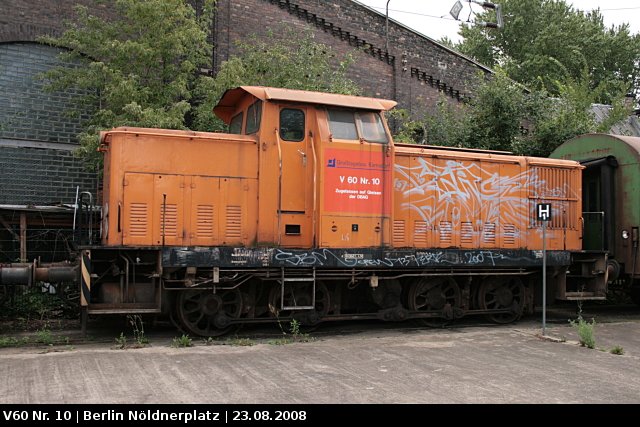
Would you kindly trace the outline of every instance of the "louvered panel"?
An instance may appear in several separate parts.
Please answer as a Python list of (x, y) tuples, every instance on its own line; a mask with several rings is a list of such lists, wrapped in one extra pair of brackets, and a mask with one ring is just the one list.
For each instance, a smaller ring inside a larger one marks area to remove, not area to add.
[(483, 243), (486, 245), (495, 245), (496, 239), (496, 227), (495, 223), (485, 223), (483, 229), (483, 235), (482, 233)]
[(129, 235), (133, 237), (143, 237), (147, 236), (148, 228), (148, 220), (149, 216), (148, 211), (148, 205), (145, 203), (131, 203), (129, 207)]
[(415, 246), (422, 247), (426, 247), (428, 239), (427, 238), (428, 226), (427, 222), (423, 221), (414, 221), (414, 242)]
[(547, 223), (547, 227), (551, 229), (559, 229), (563, 228), (572, 229), (576, 229), (577, 225), (576, 222), (578, 205), (577, 196), (571, 192), (576, 188), (578, 170), (562, 168), (544, 167), (533, 167), (531, 171), (531, 176), (536, 178), (531, 180), (529, 191), (530, 200), (529, 205), (530, 218), (529, 222), (531, 227), (537, 228), (543, 225), (536, 220), (536, 205), (539, 203), (551, 203), (552, 207), (552, 216), (551, 221)]
[(504, 245), (509, 246), (515, 246), (516, 244), (516, 236), (517, 230), (515, 225), (513, 224), (505, 224), (503, 227), (504, 233), (504, 237), (503, 239)]
[(231, 205), (226, 207), (226, 231), (225, 235), (227, 239), (240, 239), (242, 231), (242, 210), (240, 206), (233, 206)]
[(469, 245), (473, 244), (473, 232), (474, 234), (473, 226), (471, 222), (462, 222), (461, 225), (461, 243)]
[(452, 223), (448, 221), (441, 221), (440, 224), (440, 244), (443, 245), (451, 245), (452, 243)]
[(214, 219), (214, 207), (211, 205), (197, 205), (196, 223), (196, 236), (199, 238), (212, 238), (214, 235), (213, 231)]
[(392, 239), (394, 247), (399, 247), (406, 246), (405, 235), (405, 220), (394, 220), (393, 222)]
[(169, 237), (177, 237), (178, 233), (178, 209), (176, 204), (166, 204), (162, 203), (160, 207), (161, 217), (160, 232)]

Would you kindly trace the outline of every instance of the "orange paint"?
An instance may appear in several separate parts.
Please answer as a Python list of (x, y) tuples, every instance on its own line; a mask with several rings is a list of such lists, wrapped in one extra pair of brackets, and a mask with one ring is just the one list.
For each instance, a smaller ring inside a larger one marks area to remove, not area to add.
[[(227, 122), (233, 121), (240, 134), (233, 134), (130, 128), (119, 128), (103, 133), (101, 149), (105, 153), (103, 243), (110, 246), (213, 246), (258, 246), (304, 248), (321, 247), (334, 248), (393, 247), (397, 248), (542, 249), (541, 225), (533, 218), (536, 203), (551, 203), (555, 216), (547, 231), (549, 250), (579, 250), (581, 246), (581, 165), (571, 161), (519, 157), (500, 153), (393, 144), (383, 118), (377, 134), (387, 134), (389, 142), (367, 142), (365, 126), (372, 127), (380, 112), (394, 107), (394, 101), (270, 88), (245, 87), (228, 91), (214, 111)], [(330, 112), (344, 116), (354, 112), (350, 130), (334, 135), (328, 118)], [(248, 117), (259, 102), (260, 117)]]

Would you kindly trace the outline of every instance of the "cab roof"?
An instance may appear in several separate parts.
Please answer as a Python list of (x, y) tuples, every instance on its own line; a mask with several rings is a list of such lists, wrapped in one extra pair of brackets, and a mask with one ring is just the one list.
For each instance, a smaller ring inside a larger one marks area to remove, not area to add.
[(396, 101), (383, 99), (328, 93), (297, 90), (256, 86), (242, 86), (233, 89), (227, 90), (223, 95), (221, 99), (213, 110), (216, 115), (226, 123), (229, 123), (239, 101), (248, 94), (250, 94), (263, 101), (283, 101), (325, 105), (381, 111), (386, 111), (391, 109), (397, 105)]

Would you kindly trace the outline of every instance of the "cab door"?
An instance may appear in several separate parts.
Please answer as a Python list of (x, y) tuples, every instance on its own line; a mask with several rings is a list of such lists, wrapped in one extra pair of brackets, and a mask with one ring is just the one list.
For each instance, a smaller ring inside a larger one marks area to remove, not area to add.
[(279, 180), (279, 230), (282, 245), (292, 247), (308, 247), (312, 240), (312, 227), (310, 202), (312, 189), (311, 184), (314, 165), (314, 156), (310, 145), (309, 128), (311, 122), (308, 109), (300, 106), (283, 106), (279, 112), (279, 145), (281, 164), (281, 176)]

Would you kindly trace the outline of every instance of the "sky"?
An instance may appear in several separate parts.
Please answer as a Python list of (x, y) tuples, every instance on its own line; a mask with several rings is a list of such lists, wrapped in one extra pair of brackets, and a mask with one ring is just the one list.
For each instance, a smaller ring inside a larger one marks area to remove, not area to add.
[[(453, 20), (449, 12), (457, 0), (389, 0), (389, 17), (433, 39), (438, 40), (444, 36), (448, 37), (456, 42), (461, 40), (457, 34), (460, 22)], [(636, 0), (564, 0), (576, 9), (587, 11), (599, 8), (607, 26), (629, 23), (632, 33), (640, 33), (640, 2)], [(387, 0), (357, 0), (385, 15)], [(466, 22), (470, 14), (470, 3), (466, 0), (460, 0), (463, 5), (459, 18)], [(472, 4), (472, 9), (477, 12), (481, 12), (483, 8), (478, 5)], [(471, 20), (475, 19), (472, 14)]]

